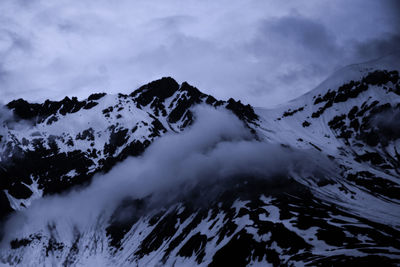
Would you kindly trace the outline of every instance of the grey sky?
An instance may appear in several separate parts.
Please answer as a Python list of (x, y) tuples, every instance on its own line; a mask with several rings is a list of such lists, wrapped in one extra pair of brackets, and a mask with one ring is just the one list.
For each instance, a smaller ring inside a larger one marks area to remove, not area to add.
[(399, 25), (400, 3), (395, 0), (338, 0), (334, 1), (320, 0), (281, 1), (275, 0), (202, 0), (108, 1), (102, 0), (60, 1), (20, 0), (1, 0), (0, 5), (0, 101), (5, 102), (22, 97), (32, 101), (41, 101), (47, 98), (60, 99), (67, 95), (83, 98), (93, 92), (126, 93), (149, 81), (165, 76), (172, 76), (179, 82), (187, 81), (207, 93), (223, 99), (233, 97), (257, 106), (269, 106), (289, 100), (313, 88), (335, 70), (348, 64), (370, 60), (387, 54), (400, 47)]

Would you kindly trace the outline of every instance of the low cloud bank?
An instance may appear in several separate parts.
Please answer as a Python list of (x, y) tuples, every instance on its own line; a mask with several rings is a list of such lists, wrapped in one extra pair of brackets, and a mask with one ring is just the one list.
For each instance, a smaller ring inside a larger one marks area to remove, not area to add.
[[(9, 153), (4, 153), (3, 144), (8, 142), (11, 136), (8, 131), (10, 130), (24, 131), (30, 128), (34, 125), (34, 120), (27, 120), (21, 119), (16, 116), (13, 111), (7, 108), (4, 104), (0, 102), (0, 168), (2, 167), (1, 165), (8, 164), (10, 159)], [(14, 150), (12, 156), (13, 157), (18, 157), (23, 156), (19, 150)]]
[(379, 137), (386, 145), (388, 141), (395, 140), (399, 138), (400, 138), (400, 107), (396, 107), (398, 108), (390, 108), (390, 109), (378, 114), (372, 118), (372, 126), (376, 128), (379, 133)]
[(150, 195), (154, 198), (167, 201), (186, 190), (190, 190), (200, 183), (216, 181), (241, 176), (267, 178), (279, 176), (286, 177), (292, 171), (312, 174), (320, 168), (315, 166), (329, 166), (324, 162), (314, 163), (325, 160), (307, 151), (298, 151), (280, 146), (257, 141), (240, 120), (227, 111), (221, 111), (200, 106), (196, 108), (196, 123), (184, 133), (167, 135), (152, 144), (142, 156), (128, 159), (113, 168), (109, 173), (96, 176), (91, 184), (85, 188), (76, 189), (63, 195), (50, 196), (36, 201), (27, 209), (17, 213), (7, 222), (5, 230), (6, 236), (3, 240), (3, 245), (7, 246), (12, 238), (20, 238), (39, 231), (47, 231), (48, 224), (62, 225), (64, 233), (66, 229), (83, 231), (94, 225), (99, 220), (108, 220), (120, 203), (127, 198), (142, 198)]
[(0, 101), (0, 135), (5, 135), (7, 131), (6, 130), (6, 125), (7, 121), (8, 121), (13, 118), (13, 115), (11, 111), (6, 108), (5, 107)]
[(23, 130), (32, 127), (34, 124), (34, 120), (28, 120), (19, 118), (12, 110), (8, 109), (6, 105), (0, 102), (0, 135), (6, 135), (8, 131), (8, 129), (19, 130)]

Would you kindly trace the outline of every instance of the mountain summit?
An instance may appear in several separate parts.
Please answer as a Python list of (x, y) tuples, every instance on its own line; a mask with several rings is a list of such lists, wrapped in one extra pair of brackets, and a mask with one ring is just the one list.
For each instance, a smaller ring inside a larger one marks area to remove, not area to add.
[[(82, 266), (101, 264), (108, 266), (169, 266), (274, 265), (378, 264), (391, 265), (400, 264), (400, 67), (393, 58), (350, 66), (340, 70), (315, 89), (297, 99), (273, 109), (255, 108), (232, 99), (227, 101), (217, 100), (185, 82), (181, 84), (168, 77), (146, 84), (128, 95), (93, 94), (84, 100), (66, 97), (62, 100), (30, 103), (20, 98), (5, 105), (14, 115), (2, 121), (0, 136), (1, 215), (8, 230), (19, 215), (35, 219), (29, 211), (50, 203), (64, 203), (59, 199), (74, 199), (79, 192), (103, 192), (113, 187), (104, 189), (98, 181), (101, 175), (110, 180), (115, 173), (125, 177), (140, 175), (126, 184), (133, 188), (118, 188), (113, 194), (122, 196), (126, 190), (136, 193), (124, 198), (111, 210), (107, 209), (91, 224), (84, 226), (60, 219), (52, 218), (42, 224), (27, 221), (21, 229), (3, 234), (0, 262), (13, 266), (45, 266), (49, 265)], [(198, 105), (223, 113), (217, 121), (203, 118), (199, 127), (195, 110)], [(192, 133), (208, 124), (223, 130)], [(87, 202), (107, 200), (106, 196), (98, 195), (96, 199), (84, 198)], [(229, 127), (242, 129), (229, 135)], [(158, 188), (147, 193), (148, 188)]]
[(95, 173), (108, 171), (118, 162), (129, 156), (138, 156), (156, 139), (168, 132), (181, 132), (194, 121), (191, 108), (199, 104), (225, 108), (231, 111), (249, 125), (258, 119), (252, 107), (244, 105), (232, 99), (228, 101), (218, 101), (213, 97), (202, 93), (196, 88), (185, 82), (181, 85), (171, 78), (163, 78), (145, 85), (128, 95), (109, 95), (102, 93), (90, 95), (87, 99), (80, 101), (75, 97), (71, 99), (67, 97), (60, 101), (47, 100), (43, 103), (29, 103), (21, 98), (7, 104), (7, 108), (14, 112), (14, 117), (4, 121), (2, 126), (5, 134), (0, 136), (1, 162), (0, 174), (3, 178), (0, 185), (3, 216), (13, 209), (27, 206), (31, 197), (57, 193), (67, 190), (73, 186), (88, 182)]

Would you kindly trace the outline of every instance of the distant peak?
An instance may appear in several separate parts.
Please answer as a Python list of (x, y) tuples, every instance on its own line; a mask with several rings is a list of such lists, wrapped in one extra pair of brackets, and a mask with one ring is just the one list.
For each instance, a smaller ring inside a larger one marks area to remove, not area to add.
[(186, 82), (183, 82), (180, 88), (180, 91), (185, 91), (189, 93), (190, 95), (195, 96), (204, 96), (206, 95), (201, 92), (195, 87), (191, 85)]
[(179, 85), (173, 78), (169, 77), (163, 77), (163, 78), (151, 82), (147, 84), (142, 86), (130, 94), (131, 96), (136, 97), (145, 105), (146, 105), (152, 101), (153, 97), (157, 97), (161, 99), (165, 99), (171, 96), (179, 89)]

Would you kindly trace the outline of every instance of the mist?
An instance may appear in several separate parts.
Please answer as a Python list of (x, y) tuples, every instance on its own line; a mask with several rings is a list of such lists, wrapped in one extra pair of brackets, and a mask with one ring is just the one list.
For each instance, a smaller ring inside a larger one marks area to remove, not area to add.
[(135, 1), (122, 0), (117, 2), (85, 0), (80, 1), (1, 0), (0, 7), (0, 99), (6, 102), (22, 97), (31, 101), (43, 102), (46, 98), (63, 99), (66, 95), (84, 98), (94, 92), (129, 93), (144, 83), (166, 76), (174, 77), (179, 83), (186, 81), (219, 99), (233, 98), (261, 107), (283, 103), (312, 89), (336, 70), (346, 65), (372, 60), (389, 54), (399, 49), (399, 6), (397, 0), (362, 0), (344, 1), (311, 0), (267, 1), (260, 0), (180, 1), (175, 0)]
[[(4, 144), (11, 140), (10, 139), (9, 131), (10, 129), (19, 131), (23, 131), (27, 130), (35, 125), (33, 120), (27, 120), (18, 118), (14, 113), (14, 112), (9, 109), (3, 104), (0, 101), (0, 149), (3, 143)], [(0, 150), (0, 163), (4, 164), (10, 161), (10, 157), (9, 153), (4, 153), (5, 150)], [(13, 157), (18, 157), (22, 156), (20, 150), (13, 150)]]
[(389, 142), (397, 140), (400, 136), (400, 107), (399, 106), (395, 107), (391, 107), (373, 116), (372, 117), (369, 124), (371, 129), (371, 131), (374, 135), (375, 139), (379, 141), (383, 146), (388, 146)]
[(0, 102), (0, 135), (4, 135), (7, 134), (7, 129), (23, 130), (33, 126), (34, 124), (34, 120), (30, 120), (22, 119), (15, 115), (13, 111), (7, 108), (4, 104)]
[(141, 157), (130, 157), (116, 166), (108, 173), (95, 176), (91, 184), (85, 188), (76, 188), (65, 194), (45, 197), (34, 201), (31, 206), (24, 210), (16, 212), (6, 223), (4, 231), (6, 235), (3, 239), (2, 246), (8, 246), (11, 239), (23, 237), (35, 232), (46, 231), (49, 224), (63, 225), (65, 237), (72, 236), (65, 233), (65, 229), (69, 229), (71, 233), (77, 229), (82, 232), (94, 225), (99, 221), (108, 221), (119, 204), (126, 198), (137, 199), (147, 197), (151, 198), (154, 203), (167, 203), (200, 184), (211, 184), (226, 181), (234, 177), (244, 176), (268, 179), (275, 177), (289, 177), (291, 172), (302, 173), (303, 177), (307, 177), (318, 172), (322, 166), (331, 167), (322, 156), (310, 151), (300, 151), (278, 145), (265, 143), (258, 140), (243, 123), (230, 112), (198, 105), (195, 109), (195, 123), (186, 131), (179, 134), (173, 133), (165, 136), (154, 142)]
[(372, 126), (374, 126), (378, 129), (380, 133), (382, 138), (386, 138), (389, 140), (394, 140), (400, 137), (400, 123), (399, 125), (400, 117), (400, 107), (396, 107), (398, 108), (392, 108), (377, 115), (373, 117), (372, 122)]
[[(5, 111), (5, 109), (1, 106), (0, 107), (0, 135), (4, 135), (6, 131), (5, 130), (5, 126), (4, 124), (8, 117), (8, 115)], [(1, 138), (0, 140), (1, 142)], [(0, 104), (1, 105), (1, 102)]]

